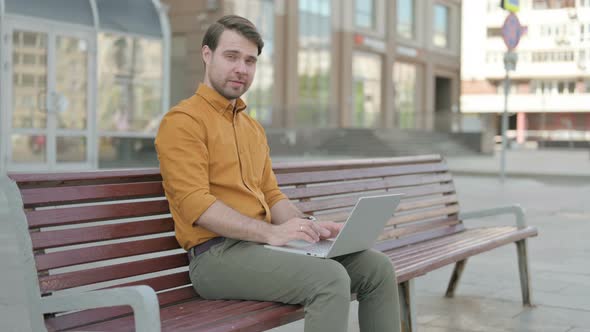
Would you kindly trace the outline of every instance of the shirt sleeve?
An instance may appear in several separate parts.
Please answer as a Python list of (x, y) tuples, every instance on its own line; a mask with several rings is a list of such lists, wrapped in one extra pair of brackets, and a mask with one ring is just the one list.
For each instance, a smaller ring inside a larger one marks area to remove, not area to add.
[(263, 134), (266, 146), (265, 162), (264, 167), (262, 178), (262, 184), (261, 188), (264, 194), (265, 200), (269, 207), (273, 207), (276, 203), (284, 199), (288, 199), (288, 197), (280, 191), (276, 178), (272, 168), (272, 161), (270, 157), (270, 151), (263, 128), (258, 124), (260, 129)]
[(181, 112), (171, 112), (165, 116), (160, 125), (155, 143), (160, 165), (160, 169), (163, 179), (164, 188), (169, 201), (176, 208), (183, 222), (192, 224), (216, 201), (216, 197), (210, 194), (209, 179), (209, 155), (206, 143), (206, 132), (204, 126), (195, 119)]

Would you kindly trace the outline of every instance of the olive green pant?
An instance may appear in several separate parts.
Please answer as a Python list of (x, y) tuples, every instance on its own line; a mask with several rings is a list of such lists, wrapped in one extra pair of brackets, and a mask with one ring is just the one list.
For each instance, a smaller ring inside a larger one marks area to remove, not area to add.
[(392, 264), (387, 256), (378, 251), (368, 250), (330, 259), (321, 259), (267, 249), (260, 244), (250, 242), (227, 239), (190, 261), (190, 278), (197, 292), (205, 299), (235, 299), (269, 301), (304, 305), (305, 313), (305, 332), (343, 332), (348, 330), (348, 318), (351, 292), (356, 293), (359, 304), (359, 323), (361, 332), (377, 332), (400, 331), (400, 315), (397, 282)]

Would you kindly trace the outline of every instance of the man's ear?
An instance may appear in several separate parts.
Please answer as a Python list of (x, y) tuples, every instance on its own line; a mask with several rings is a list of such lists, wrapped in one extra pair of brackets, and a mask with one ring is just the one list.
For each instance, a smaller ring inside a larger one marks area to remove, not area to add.
[(212, 55), (212, 50), (206, 45), (205, 44), (202, 48), (202, 58), (205, 64), (207, 65), (210, 63)]

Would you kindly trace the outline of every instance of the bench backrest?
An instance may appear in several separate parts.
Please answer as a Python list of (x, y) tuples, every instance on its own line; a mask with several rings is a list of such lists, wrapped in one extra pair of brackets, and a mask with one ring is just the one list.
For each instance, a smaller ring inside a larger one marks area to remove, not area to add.
[[(11, 178), (17, 182), (22, 196), (42, 296), (69, 290), (84, 290), (141, 284), (151, 286), (158, 294), (160, 304), (164, 306), (197, 297), (186, 274), (188, 261), (184, 250), (180, 249), (173, 233), (174, 227), (164, 195), (158, 169), (52, 174), (11, 174)], [(322, 219), (343, 221), (359, 197), (386, 192), (397, 192), (406, 194), (396, 213), (384, 231), (378, 245), (382, 250), (462, 230), (462, 225), (457, 217), (458, 207), (452, 180), (446, 165), (439, 156), (421, 156), (405, 158), (295, 163), (278, 163), (273, 167), (284, 192), (305, 212), (314, 214)], [(75, 327), (129, 313), (129, 308), (116, 307), (47, 316), (45, 322), (49, 330), (60, 330)]]

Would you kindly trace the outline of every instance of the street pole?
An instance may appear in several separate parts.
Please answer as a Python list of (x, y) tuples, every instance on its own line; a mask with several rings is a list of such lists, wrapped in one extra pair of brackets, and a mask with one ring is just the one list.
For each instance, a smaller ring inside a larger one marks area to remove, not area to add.
[(506, 175), (505, 176), (506, 160), (507, 139), (508, 121), (508, 102), (510, 87), (510, 78), (509, 74), (510, 70), (515, 70), (516, 67), (517, 57), (516, 53), (509, 51), (505, 53), (504, 60), (505, 69), (504, 90), (504, 107), (502, 117), (501, 129), (502, 135), (502, 143), (500, 161), (500, 182), (504, 183)]

